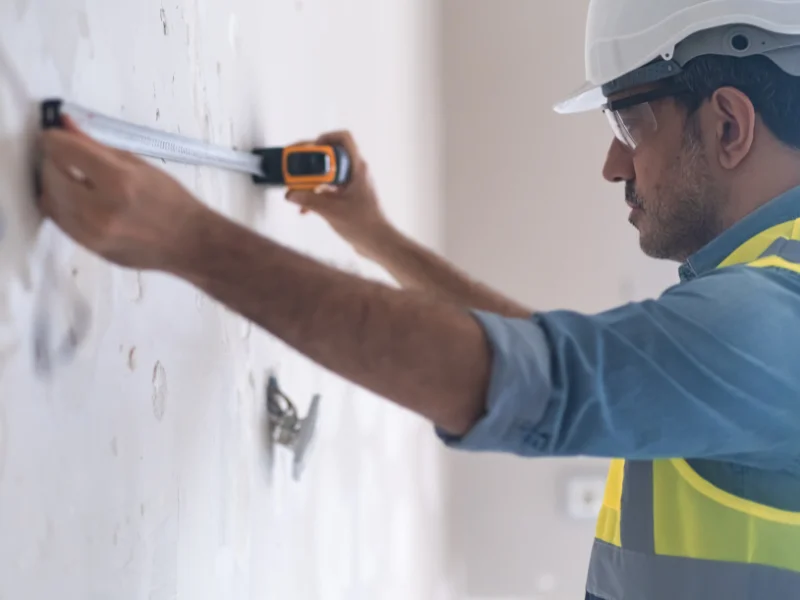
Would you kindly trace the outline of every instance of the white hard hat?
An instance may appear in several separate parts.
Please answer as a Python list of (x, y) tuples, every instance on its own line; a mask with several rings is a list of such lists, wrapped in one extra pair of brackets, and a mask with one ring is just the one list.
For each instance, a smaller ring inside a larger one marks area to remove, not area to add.
[(765, 55), (790, 74), (800, 75), (800, 0), (590, 0), (586, 31), (585, 58), (587, 83), (568, 98), (554, 107), (558, 113), (577, 113), (602, 107), (607, 96), (613, 93), (676, 75), (689, 60), (704, 54), (734, 56)]

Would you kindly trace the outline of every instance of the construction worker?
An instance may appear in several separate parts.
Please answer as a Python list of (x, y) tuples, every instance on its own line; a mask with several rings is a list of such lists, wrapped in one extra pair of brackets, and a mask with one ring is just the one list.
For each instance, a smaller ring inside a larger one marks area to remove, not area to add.
[(602, 109), (615, 133), (603, 172), (605, 179), (623, 184), (644, 253), (679, 262), (680, 281), (657, 298), (594, 314), (531, 310), (484, 287), (397, 232), (383, 218), (362, 156), (348, 133), (329, 133), (318, 141), (344, 144), (354, 159), (353, 180), (339, 191), (291, 193), (290, 200), (319, 213), (363, 254), (383, 264), (403, 285), (396, 289), (333, 269), (268, 240), (208, 209), (165, 173), (133, 156), (104, 147), (81, 134), (72, 123), (42, 135), (42, 210), (79, 243), (122, 266), (163, 271), (187, 280), (322, 365), (432, 421), (444, 442), (459, 449), (508, 452), (530, 457), (583, 455), (613, 458), (591, 558), (586, 598), (609, 600), (800, 599), (800, 23), (800, 1), (750, 0), (592, 0), (589, 10), (586, 51), (589, 86), (556, 108), (561, 112)]

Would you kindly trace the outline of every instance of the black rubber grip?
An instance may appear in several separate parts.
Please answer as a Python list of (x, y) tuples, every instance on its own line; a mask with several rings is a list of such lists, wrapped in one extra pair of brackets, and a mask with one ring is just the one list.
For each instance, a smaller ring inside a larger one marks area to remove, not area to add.
[(275, 185), (282, 185), (285, 183), (283, 173), (283, 157), (284, 147), (274, 147), (272, 148), (258, 148), (253, 150), (253, 153), (261, 157), (261, 175), (253, 175), (253, 181), (258, 184)]
[(49, 99), (42, 102), (41, 107), (41, 125), (42, 129), (57, 128), (63, 127), (62, 113), (61, 110), (63, 103), (63, 101), (59, 99)]

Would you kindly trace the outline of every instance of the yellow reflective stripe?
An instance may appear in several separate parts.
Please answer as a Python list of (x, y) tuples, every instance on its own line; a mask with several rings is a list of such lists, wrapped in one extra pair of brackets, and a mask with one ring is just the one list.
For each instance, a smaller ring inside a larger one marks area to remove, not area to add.
[(733, 495), (715, 486), (698, 475), (684, 459), (671, 459), (671, 463), (680, 476), (692, 487), (700, 493), (727, 507), (765, 520), (792, 525), (800, 525), (800, 513), (781, 510), (753, 502)]
[(734, 496), (717, 488), (697, 475), (683, 459), (653, 461), (654, 493), (653, 506), (656, 555), (675, 556), (720, 562), (756, 564), (786, 569), (800, 573), (800, 515), (760, 505)]
[(625, 466), (625, 461), (622, 459), (613, 459), (610, 464), (604, 493), (603, 504), (617, 511), (621, 510), (621, 500)]
[(620, 522), (620, 512), (604, 505), (603, 505), (600, 510), (596, 524), (596, 528), (595, 537), (607, 543), (620, 547), (621, 545)]
[(799, 220), (792, 220), (777, 225), (762, 232), (745, 242), (720, 263), (717, 268), (750, 262), (760, 256), (771, 245), (773, 241), (781, 237), (792, 239), (800, 239), (796, 234), (800, 234)]
[(617, 546), (621, 545), (620, 521), (621, 503), (625, 461), (621, 459), (613, 459), (610, 464), (606, 482), (603, 501), (597, 521), (595, 534), (598, 539)]

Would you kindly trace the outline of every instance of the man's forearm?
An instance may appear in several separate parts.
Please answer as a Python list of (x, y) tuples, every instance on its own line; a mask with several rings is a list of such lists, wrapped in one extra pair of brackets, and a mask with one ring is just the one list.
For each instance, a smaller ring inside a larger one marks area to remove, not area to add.
[(465, 309), (410, 290), (396, 290), (328, 267), (281, 246), (209, 211), (201, 213), (183, 239), (192, 238), (179, 252), (174, 271), (238, 313), (242, 314), (314, 361), (348, 379), (427, 418), (454, 435), (465, 433), (482, 414), (490, 373), (491, 353), (481, 327)]
[(369, 258), (383, 266), (398, 282), (403, 288), (422, 291), (440, 299), (463, 306), (497, 313), (508, 317), (527, 318), (533, 314), (531, 310), (500, 294), (483, 284), (472, 279), (453, 265), (420, 244), (396, 230), (392, 230), (382, 237), (382, 242), (379, 247), (364, 253)]

